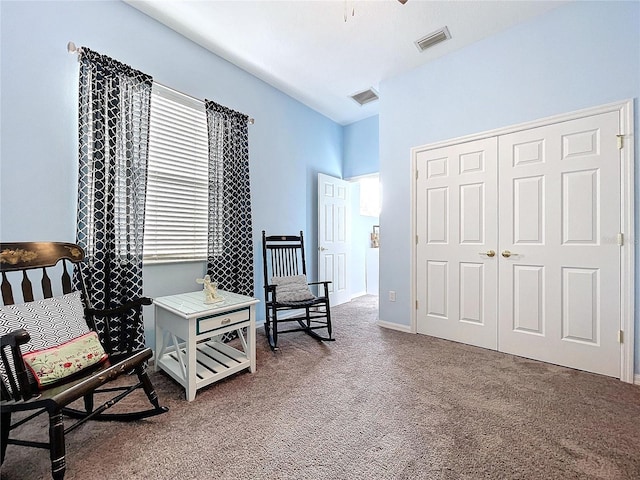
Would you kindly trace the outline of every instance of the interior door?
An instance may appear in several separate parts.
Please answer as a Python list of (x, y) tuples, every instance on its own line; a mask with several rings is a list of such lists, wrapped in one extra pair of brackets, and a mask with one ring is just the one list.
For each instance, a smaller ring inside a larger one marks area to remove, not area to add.
[(350, 186), (349, 182), (323, 174), (318, 173), (318, 260), (319, 280), (330, 280), (330, 299), (331, 305), (336, 305), (350, 301), (351, 297), (349, 287), (349, 255), (350, 251), (349, 234), (350, 210)]
[(416, 181), (417, 219), (416, 218), (417, 247), (416, 251), (417, 332), (492, 349), (497, 348), (497, 208), (497, 141), (495, 137), (443, 148), (419, 152), (416, 158), (418, 177)]
[(620, 248), (616, 241), (620, 226), (620, 155), (615, 138), (619, 131), (617, 111), (499, 136), (500, 190), (499, 349), (505, 352), (616, 377), (620, 377), (620, 345), (617, 338), (620, 325)]

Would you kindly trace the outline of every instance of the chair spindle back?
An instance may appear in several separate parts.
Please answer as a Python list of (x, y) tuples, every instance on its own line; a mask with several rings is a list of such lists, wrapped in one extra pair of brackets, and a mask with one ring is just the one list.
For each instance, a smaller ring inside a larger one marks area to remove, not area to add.
[(306, 275), (306, 264), (304, 250), (304, 241), (302, 230), (299, 236), (268, 236), (263, 230), (262, 234), (264, 277), (265, 285), (269, 284), (272, 277), (283, 276)]
[(32, 302), (35, 298), (33, 284), (27, 272), (31, 270), (42, 270), (40, 282), (42, 298), (49, 298), (53, 296), (52, 282), (47, 269), (55, 267), (61, 261), (62, 271), (60, 281), (63, 294), (72, 293), (72, 282), (68, 264), (79, 264), (84, 258), (84, 251), (75, 244), (59, 242), (6, 242), (0, 244), (0, 271), (2, 275), (1, 289), (3, 305), (11, 305), (16, 304), (12, 285), (7, 274), (13, 272), (22, 272), (20, 288), (24, 302)]

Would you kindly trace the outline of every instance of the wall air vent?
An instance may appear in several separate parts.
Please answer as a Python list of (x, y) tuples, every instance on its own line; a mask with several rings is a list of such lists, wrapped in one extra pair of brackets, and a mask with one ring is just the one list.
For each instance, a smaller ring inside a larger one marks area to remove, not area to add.
[(451, 38), (450, 32), (446, 26), (419, 39), (414, 42), (416, 45), (419, 51), (423, 51), (441, 42)]
[(350, 97), (361, 105), (367, 104), (367, 103), (378, 100), (379, 98), (378, 94), (371, 88), (364, 91), (355, 94)]

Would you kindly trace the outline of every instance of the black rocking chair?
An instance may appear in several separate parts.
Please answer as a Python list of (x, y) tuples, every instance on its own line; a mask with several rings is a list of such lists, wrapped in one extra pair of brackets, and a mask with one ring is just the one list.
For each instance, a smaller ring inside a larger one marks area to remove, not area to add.
[[(169, 409), (160, 406), (155, 390), (146, 372), (146, 364), (153, 354), (150, 347), (135, 351), (119, 348), (117, 354), (110, 350), (110, 342), (101, 341), (108, 359), (84, 369), (55, 383), (50, 388), (40, 387), (34, 383), (34, 375), (27, 371), (20, 346), (30, 341), (30, 328), (33, 336), (36, 330), (33, 323), (26, 322), (23, 327), (1, 336), (1, 360), (4, 371), (1, 386), (0, 417), (0, 450), (3, 463), (8, 444), (46, 449), (50, 451), (52, 477), (57, 480), (63, 479), (66, 470), (65, 455), (65, 435), (89, 420), (136, 420), (164, 413)], [(50, 275), (61, 273), (61, 290), (64, 295), (72, 293), (70, 269), (77, 268), (81, 279), (84, 253), (80, 247), (69, 243), (47, 242), (0, 243), (0, 270), (2, 274), (1, 290), (4, 306), (15, 305), (11, 279), (19, 282), (24, 302), (34, 302), (33, 288), (27, 272), (41, 270), (42, 295), (46, 300), (53, 297)], [(96, 331), (96, 321), (103, 322), (108, 332), (108, 318), (125, 315), (135, 315), (134, 319), (139, 321), (143, 305), (150, 305), (150, 299), (142, 297), (110, 310), (96, 310), (87, 306), (87, 294), (82, 280), (82, 304), (78, 300), (81, 324), (83, 305), (85, 320), (90, 330)], [(48, 442), (36, 442), (13, 438), (10, 434), (17, 427), (46, 412), (49, 417)], [(141, 387), (152, 407), (143, 411), (105, 414), (106, 410)], [(118, 377), (130, 373), (134, 373), (132, 385), (102, 386)], [(110, 399), (94, 409), (94, 395), (107, 392)], [(70, 403), (80, 399), (84, 399), (84, 410), (70, 408)], [(79, 419), (65, 429), (63, 415)], [(12, 424), (12, 413), (22, 412), (22, 418)], [(47, 322), (39, 318), (37, 327), (40, 331)], [(134, 335), (124, 334), (129, 339)]]
[[(306, 264), (304, 250), (303, 231), (297, 236), (268, 235), (262, 230), (263, 261), (266, 317), (265, 322), (265, 331), (272, 350), (278, 350), (278, 334), (303, 331), (319, 341), (333, 341), (329, 294), (329, 281), (307, 282)], [(279, 323), (296, 322), (297, 326), (283, 330), (279, 330)], [(315, 332), (320, 329), (326, 329), (328, 336), (322, 336)], [(310, 290), (309, 285), (318, 290), (315, 294)], [(284, 316), (278, 316), (282, 311)]]

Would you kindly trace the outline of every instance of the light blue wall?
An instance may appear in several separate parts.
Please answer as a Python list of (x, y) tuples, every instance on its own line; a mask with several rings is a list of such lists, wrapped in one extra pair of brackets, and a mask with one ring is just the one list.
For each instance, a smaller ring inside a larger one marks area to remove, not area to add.
[(344, 127), (344, 149), (343, 170), (344, 178), (350, 178), (367, 174), (378, 173), (380, 168), (379, 151), (379, 116), (375, 115), (353, 123)]
[[(384, 198), (381, 216), (380, 284), (380, 320), (408, 326), (410, 321), (410, 256), (411, 246), (410, 223), (410, 148), (417, 146), (630, 98), (635, 99), (635, 138), (638, 138), (638, 98), (640, 94), (640, 2), (571, 2), (534, 19), (446, 56), (401, 76), (382, 82), (380, 86), (380, 169)], [(635, 148), (636, 239), (640, 225), (638, 219), (640, 190), (638, 156), (640, 149), (636, 141)], [(640, 318), (636, 307), (636, 371), (640, 373)], [(640, 283), (637, 266), (640, 256), (636, 240), (636, 305), (639, 299)], [(386, 293), (390, 290), (397, 291), (397, 302), (389, 302)]]
[[(317, 250), (317, 172), (342, 177), (342, 127), (263, 82), (207, 51), (120, 1), (72, 1), (16, 2), (2, 0), (0, 4), (1, 64), (0, 221), (0, 239), (4, 241), (49, 240), (74, 241), (75, 235), (77, 168), (77, 104), (78, 65), (76, 56), (66, 52), (67, 41), (72, 41), (119, 60), (153, 76), (156, 81), (201, 99), (211, 99), (255, 118), (255, 124), (249, 128), (251, 181), (254, 237), (255, 294), (262, 299), (260, 235), (262, 228), (271, 233), (305, 231), (308, 252)], [(145, 294), (152, 297), (193, 290), (197, 287), (193, 280), (204, 273), (204, 264), (196, 263), (145, 267)], [(153, 316), (151, 310), (144, 313), (148, 344), (153, 342)], [(310, 254), (311, 274), (315, 276), (317, 259)], [(259, 307), (259, 320), (265, 316)]]

